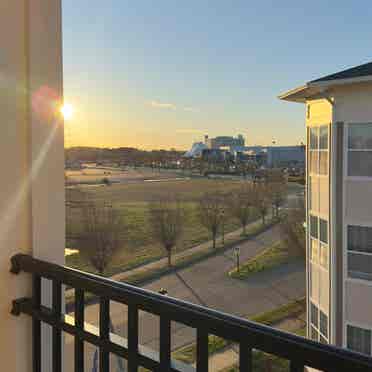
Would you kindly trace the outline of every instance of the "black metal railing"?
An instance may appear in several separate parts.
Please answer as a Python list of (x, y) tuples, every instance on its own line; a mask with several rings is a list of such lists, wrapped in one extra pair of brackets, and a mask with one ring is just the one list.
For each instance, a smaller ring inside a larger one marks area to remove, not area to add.
[[(146, 290), (61, 266), (35, 259), (27, 255), (16, 255), (11, 260), (11, 271), (16, 274), (22, 271), (32, 274), (33, 288), (32, 298), (14, 299), (12, 311), (14, 315), (26, 314), (32, 317), (33, 331), (33, 372), (41, 372), (41, 322), (48, 324), (52, 327), (52, 357), (53, 363), (52, 372), (60, 372), (62, 364), (61, 332), (66, 332), (74, 336), (75, 343), (74, 362), (76, 372), (84, 372), (84, 342), (88, 342), (99, 348), (99, 372), (108, 372), (110, 368), (110, 353), (119, 356), (127, 360), (129, 372), (137, 371), (140, 366), (152, 371), (173, 372), (195, 371), (194, 367), (173, 361), (171, 357), (171, 322), (178, 322), (195, 329), (197, 346), (196, 372), (208, 372), (208, 335), (212, 334), (239, 344), (239, 367), (241, 372), (252, 371), (253, 350), (259, 350), (289, 360), (290, 372), (303, 371), (306, 365), (323, 371), (347, 372), (372, 371), (372, 358), (328, 345), (321, 344), (237, 317), (162, 295)], [(160, 316), (160, 354), (153, 353), (139, 345), (139, 310)], [(128, 329), (127, 340), (110, 333), (110, 300), (128, 305)], [(99, 332), (90, 332), (84, 325), (84, 295), (87, 291), (94, 294), (99, 298)], [(65, 284), (75, 289), (75, 320), (62, 313), (62, 289)], [(43, 277), (52, 281), (53, 299), (51, 309), (41, 305), (41, 281)]]

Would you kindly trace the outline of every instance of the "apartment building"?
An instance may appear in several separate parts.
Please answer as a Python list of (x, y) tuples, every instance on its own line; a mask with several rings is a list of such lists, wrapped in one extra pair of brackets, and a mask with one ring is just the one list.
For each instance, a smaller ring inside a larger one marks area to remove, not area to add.
[(308, 309), (308, 337), (323, 343), (330, 343), (369, 355), (372, 353), (372, 175), (372, 62), (314, 80), (278, 96), (283, 100), (306, 104), (307, 156), (307, 285)]

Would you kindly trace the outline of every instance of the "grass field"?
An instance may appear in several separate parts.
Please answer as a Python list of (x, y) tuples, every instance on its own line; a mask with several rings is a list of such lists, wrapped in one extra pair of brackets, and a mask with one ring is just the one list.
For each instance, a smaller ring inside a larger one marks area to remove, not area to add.
[(250, 275), (261, 271), (273, 268), (289, 261), (292, 257), (290, 253), (283, 242), (280, 241), (275, 243), (261, 253), (250, 259), (242, 264), (238, 273), (236, 268), (232, 270), (227, 274), (232, 277), (238, 279), (245, 279)]
[[(148, 203), (157, 198), (169, 195), (175, 195), (183, 201), (187, 215), (183, 236), (176, 248), (178, 252), (189, 248), (210, 239), (209, 233), (200, 223), (197, 212), (198, 200), (202, 194), (208, 191), (217, 191), (232, 192), (241, 186), (242, 181), (226, 180), (192, 179), (188, 180), (153, 182), (139, 182), (124, 184), (114, 184), (110, 186), (90, 187), (81, 188), (93, 201), (109, 203), (120, 210), (126, 225), (125, 232), (122, 237), (122, 248), (117, 253), (107, 271), (107, 275), (145, 263), (164, 256), (164, 249), (154, 240), (152, 232), (148, 222)], [(81, 218), (79, 208), (74, 208), (67, 206), (66, 232), (68, 248), (79, 249), (79, 235), (82, 230)], [(66, 265), (89, 271), (94, 272), (93, 266), (77, 254), (66, 257)], [(66, 188), (66, 198), (69, 204), (81, 201), (81, 189)], [(239, 227), (238, 222), (232, 218), (226, 217), (225, 232), (233, 231)]]
[[(262, 313), (248, 318), (253, 321), (269, 326), (274, 326), (285, 320), (298, 317), (305, 312), (306, 306), (306, 302), (305, 297), (291, 302), (290, 302), (271, 311)], [(254, 371), (261, 371), (264, 364), (267, 363), (272, 363), (273, 367), (277, 367), (272, 371), (281, 371), (288, 367), (288, 362), (272, 355), (269, 355), (260, 351), (256, 351), (254, 357)], [(177, 360), (187, 364), (195, 363), (197, 350), (196, 349), (196, 344), (191, 344), (178, 350), (173, 353), (172, 357)], [(222, 350), (231, 345), (231, 342), (211, 334), (208, 339), (208, 349), (210, 355)], [(299, 335), (304, 335), (303, 327), (292, 331)], [(225, 371), (237, 371), (233, 365), (231, 368)]]

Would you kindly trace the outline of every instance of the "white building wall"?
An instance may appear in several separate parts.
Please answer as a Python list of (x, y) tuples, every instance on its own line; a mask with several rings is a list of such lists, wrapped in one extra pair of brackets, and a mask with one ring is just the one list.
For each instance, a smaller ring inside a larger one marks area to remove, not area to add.
[(372, 179), (366, 178), (355, 178), (347, 176), (347, 134), (348, 126), (354, 123), (372, 123), (372, 85), (366, 83), (338, 87), (333, 94), (335, 102), (334, 109), (334, 114), (335, 120), (345, 124), (345, 135), (344, 156), (345, 160), (344, 169), (344, 224), (343, 228), (344, 236), (344, 244), (343, 248), (344, 262), (344, 292), (343, 296), (344, 300), (344, 346), (347, 346), (346, 333), (346, 325), (348, 324), (368, 329), (372, 329), (372, 317), (371, 313), (372, 305), (372, 282), (348, 278), (347, 267), (347, 227), (349, 224), (365, 226), (372, 226)]
[[(59, 112), (62, 96), (62, 74), (61, 5), (60, 0), (0, 0), (0, 117), (1, 127), (0, 144), (2, 163), (2, 174), (0, 186), (0, 314), (1, 321), (0, 340), (1, 371), (14, 372), (28, 372), (32, 370), (32, 358), (31, 319), (26, 316), (15, 317), (10, 314), (12, 300), (31, 295), (31, 277), (25, 274), (15, 275), (10, 273), (10, 258), (16, 253), (28, 253), (40, 258), (64, 264), (64, 166), (63, 125)], [(44, 358), (43, 371), (51, 371), (50, 359)], [(51, 346), (51, 339), (46, 332), (43, 346)], [(50, 299), (50, 291), (44, 290), (43, 297), (47, 303)], [(50, 94), (40, 94), (40, 92), (50, 92)]]

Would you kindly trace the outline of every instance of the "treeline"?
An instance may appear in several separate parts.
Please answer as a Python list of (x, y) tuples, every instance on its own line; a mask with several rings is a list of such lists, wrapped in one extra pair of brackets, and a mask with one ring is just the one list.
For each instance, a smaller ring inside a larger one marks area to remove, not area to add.
[(120, 164), (125, 163), (132, 165), (138, 164), (139, 165), (150, 165), (154, 163), (160, 163), (164, 162), (167, 163), (179, 160), (184, 152), (175, 150), (154, 150), (148, 151), (130, 147), (112, 148), (75, 147), (65, 149), (65, 157), (67, 163), (84, 162), (94, 162), (98, 163), (103, 162), (111, 162)]

